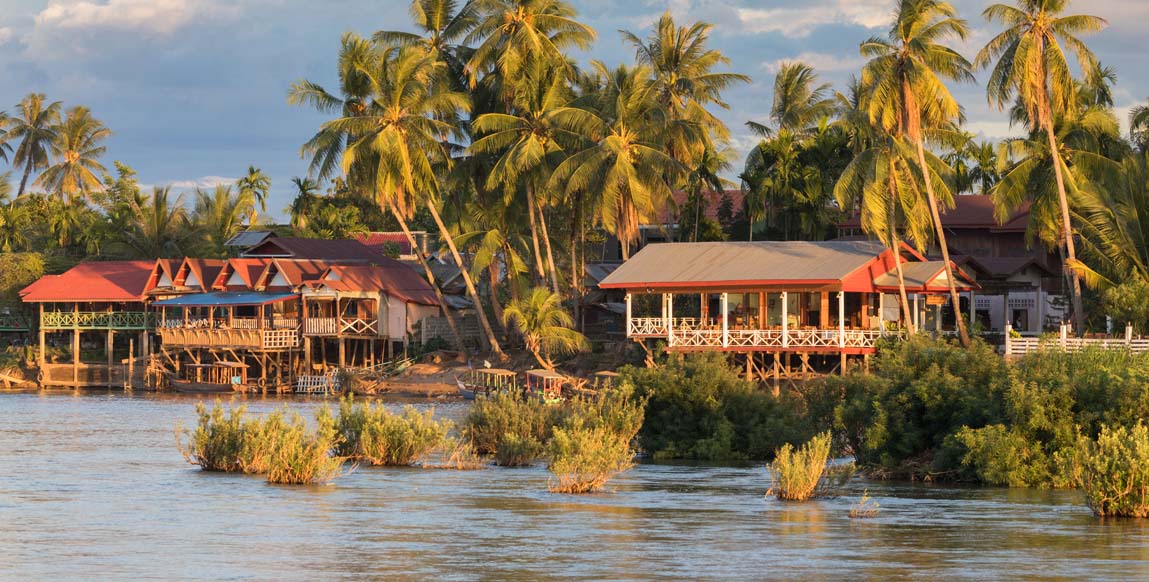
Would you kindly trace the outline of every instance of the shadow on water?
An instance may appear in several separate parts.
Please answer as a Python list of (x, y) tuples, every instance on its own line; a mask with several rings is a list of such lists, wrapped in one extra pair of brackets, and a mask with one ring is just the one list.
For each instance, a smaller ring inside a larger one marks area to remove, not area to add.
[[(761, 465), (731, 466), (643, 463), (610, 483), (605, 493), (575, 497), (548, 493), (545, 467), (460, 471), (362, 467), (327, 487), (270, 486), (260, 477), (206, 473), (186, 464), (174, 446), (173, 426), (194, 423), (195, 397), (147, 394), (31, 392), (0, 395), (0, 579), (165, 579), (357, 580), (379, 576), (518, 579), (569, 578), (647, 579), (652, 577), (825, 579), (866, 578), (1001, 579), (1143, 578), (1149, 570), (1149, 525), (1144, 521), (1095, 519), (1083, 505), (1077, 492), (950, 487), (853, 481), (839, 497), (807, 503), (787, 503), (764, 497), (770, 479)], [(245, 396), (227, 400), (261, 413), (285, 404), (309, 416), (325, 400)], [(847, 512), (865, 488), (880, 505), (877, 517), (851, 520)], [(437, 414), (461, 419), (466, 403), (405, 402), (435, 408)]]

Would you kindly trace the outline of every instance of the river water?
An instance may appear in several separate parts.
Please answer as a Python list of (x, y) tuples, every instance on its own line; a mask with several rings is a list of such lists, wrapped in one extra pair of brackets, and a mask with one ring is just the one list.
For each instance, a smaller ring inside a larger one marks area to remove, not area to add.
[[(610, 483), (606, 493), (574, 497), (547, 493), (545, 468), (464, 470), (362, 468), (326, 487), (275, 486), (258, 477), (205, 473), (185, 463), (175, 447), (174, 426), (194, 423), (194, 399), (149, 395), (45, 393), (0, 393), (0, 580), (358, 580), (375, 578), (498, 579), (643, 579), (673, 577), (700, 579), (1149, 579), (1149, 522), (1132, 520), (1099, 521), (1082, 505), (1076, 492), (945, 487), (854, 481), (842, 497), (798, 504), (763, 498), (769, 480), (763, 468), (642, 464)], [(865, 488), (880, 505), (877, 517), (851, 520), (847, 512)], [(437, 406), (437, 414), (460, 417), (466, 404), (445, 403)], [(247, 398), (251, 411), (267, 411), (283, 402)], [(294, 400), (289, 406), (312, 411), (318, 402)]]

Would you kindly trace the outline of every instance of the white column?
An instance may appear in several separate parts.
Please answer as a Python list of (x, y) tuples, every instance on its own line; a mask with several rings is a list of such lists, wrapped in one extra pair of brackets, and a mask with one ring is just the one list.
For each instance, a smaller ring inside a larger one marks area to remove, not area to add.
[(1133, 335), (1133, 328), (1131, 323), (1127, 323), (1125, 331), (1125, 339), (1127, 347), (1131, 346)]
[(883, 337), (885, 336), (884, 314), (884, 298), (885, 294), (879, 290), (878, 295), (879, 299), (878, 304), (878, 324), (880, 336)]
[(845, 292), (841, 290), (838, 294), (839, 327), (839, 347), (845, 347)]
[(667, 309), (667, 327), (666, 325), (668, 345), (672, 334), (673, 324), (673, 293), (668, 294)]
[[(782, 290), (781, 295), (782, 333), (782, 347), (789, 347), (788, 326), (788, 293)], [(761, 306), (762, 309), (765, 309), (765, 306)]]
[(625, 293), (625, 308), (627, 332), (628, 337), (630, 336), (633, 328), (632, 325), (632, 295), (629, 293)]
[(920, 294), (916, 293), (914, 294), (913, 305), (914, 312), (913, 315), (913, 324), (916, 331), (921, 331), (920, 313), (919, 298)]
[(724, 292), (721, 295), (722, 327), (721, 325), (722, 333), (722, 345), (725, 349), (729, 344), (728, 312), (728, 293)]
[(664, 329), (668, 324), (667, 320), (668, 316), (668, 312), (669, 294), (665, 293), (662, 294), (661, 315), (662, 322)]

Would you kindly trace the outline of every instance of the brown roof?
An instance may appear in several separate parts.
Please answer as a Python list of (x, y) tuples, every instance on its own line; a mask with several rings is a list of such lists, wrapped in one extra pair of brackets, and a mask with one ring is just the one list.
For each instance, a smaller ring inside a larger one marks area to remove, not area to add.
[(880, 257), (886, 248), (880, 243), (867, 241), (835, 241), (815, 242), (793, 241), (666, 243), (648, 245), (600, 282), (599, 288), (627, 288), (720, 285), (759, 285), (765, 283), (827, 283), (838, 282)]
[(304, 259), (274, 259), (266, 268), (254, 284), (257, 287), (265, 287), (271, 283), (272, 273), (277, 272), (283, 275), (291, 288), (302, 285), (310, 281), (318, 280), (332, 265), (330, 261), (323, 261)]
[[(986, 229), (996, 232), (1026, 232), (1029, 216), (1029, 203), (1027, 203), (1003, 224), (998, 224), (995, 215), (994, 203), (988, 195), (959, 195), (954, 197), (955, 206), (951, 209), (945, 209), (941, 210), (942, 222), (947, 229)], [(856, 215), (840, 223), (838, 228), (860, 228), (860, 216)]]
[(46, 275), (19, 292), (24, 302), (133, 302), (142, 300), (149, 279), (156, 265), (155, 261), (109, 261), (82, 263), (59, 275)]
[[(736, 214), (743, 209), (746, 193), (739, 189), (731, 189), (723, 191), (708, 191), (701, 193), (704, 201), (704, 216), (715, 221), (719, 219), (718, 214), (724, 198), (729, 196), (731, 200), (733, 213)], [(674, 223), (677, 219), (670, 215), (670, 209), (663, 207), (657, 209), (657, 215), (654, 224), (660, 225)], [(689, 197), (688, 193), (681, 191), (675, 191), (673, 195), (674, 204), (676, 208), (681, 208), (687, 201)]]
[(1014, 257), (977, 257), (967, 256), (966, 260), (992, 277), (1009, 277), (1023, 270), (1029, 266), (1033, 266), (1050, 275), (1056, 274), (1040, 263), (1034, 256)]
[(321, 279), (310, 284), (315, 287), (323, 286), (336, 291), (381, 291), (410, 303), (418, 303), (426, 305), (439, 305), (435, 292), (428, 282), (403, 264), (393, 260), (383, 265), (332, 265)]
[(316, 239), (285, 237), (275, 237), (267, 240), (243, 252), (241, 256), (247, 258), (257, 257), (307, 259), (335, 261), (344, 261), (351, 260), (367, 262), (377, 262), (383, 255), (379, 252), (368, 247), (356, 240), (346, 239)]

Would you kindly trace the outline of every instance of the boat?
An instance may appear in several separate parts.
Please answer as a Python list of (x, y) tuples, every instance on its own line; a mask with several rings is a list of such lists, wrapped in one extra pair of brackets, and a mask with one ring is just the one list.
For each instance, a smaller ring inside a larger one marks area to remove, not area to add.
[(181, 393), (208, 394), (243, 392), (248, 391), (247, 380), (247, 365), (240, 362), (219, 361), (208, 364), (192, 364), (184, 366), (187, 374), (194, 378), (177, 378), (169, 376), (168, 381), (170, 386), (176, 391)]
[(518, 391), (517, 373), (509, 370), (493, 368), (473, 369), (461, 377), (456, 377), (457, 388), (461, 396), (467, 400), (473, 400), (480, 396), (485, 397), (495, 392), (505, 390)]
[(570, 379), (564, 375), (554, 371), (542, 369), (536, 369), (526, 371), (524, 391), (527, 397), (539, 399), (548, 404), (557, 404), (564, 401), (563, 390), (564, 385), (568, 384)]

